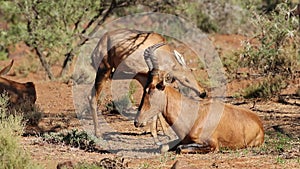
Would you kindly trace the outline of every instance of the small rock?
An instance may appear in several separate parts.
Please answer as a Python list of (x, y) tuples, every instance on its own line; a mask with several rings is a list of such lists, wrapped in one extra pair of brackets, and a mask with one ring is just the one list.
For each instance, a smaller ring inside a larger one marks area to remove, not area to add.
[(72, 161), (65, 161), (67, 162), (62, 162), (57, 164), (57, 169), (73, 169), (74, 167), (74, 163), (73, 165)]
[(171, 168), (172, 169), (199, 169), (196, 167), (188, 164), (188, 162), (181, 160), (179, 161), (178, 159), (173, 165)]

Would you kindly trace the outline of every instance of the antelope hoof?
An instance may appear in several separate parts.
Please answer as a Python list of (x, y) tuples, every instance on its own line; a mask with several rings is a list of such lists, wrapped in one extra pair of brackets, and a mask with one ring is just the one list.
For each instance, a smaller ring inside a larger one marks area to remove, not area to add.
[(136, 121), (134, 121), (134, 126), (138, 128), (139, 127), (143, 127), (143, 123), (140, 123)]
[(180, 144), (176, 149), (176, 154), (181, 154), (182, 148), (182, 146)]
[(155, 141), (155, 144), (159, 146), (160, 146), (164, 143), (157, 141)]
[(161, 144), (163, 145), (160, 145), (160, 153), (164, 153), (168, 151), (169, 151), (169, 145), (165, 144)]

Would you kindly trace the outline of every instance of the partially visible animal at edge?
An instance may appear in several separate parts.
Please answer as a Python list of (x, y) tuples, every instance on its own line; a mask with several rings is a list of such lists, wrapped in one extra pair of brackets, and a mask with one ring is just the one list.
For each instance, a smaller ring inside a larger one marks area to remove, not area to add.
[(13, 65), (14, 61), (13, 59), (10, 64), (2, 69), (0, 72), (0, 93), (4, 93), (5, 92), (8, 94), (9, 98), (9, 105), (7, 105), (11, 108), (14, 108), (21, 105), (22, 104), (29, 104), (29, 106), (30, 106), (34, 105), (37, 97), (36, 96), (36, 92), (34, 83), (32, 82), (21, 83), (10, 80), (3, 77), (2, 76), (8, 73)]
[[(146, 48), (152, 45), (160, 43), (165, 43), (166, 39), (162, 35), (151, 32), (145, 32), (136, 30), (121, 29), (105, 33), (98, 43), (92, 55), (93, 65), (97, 71), (94, 86), (91, 92), (90, 103), (93, 118), (95, 135), (97, 136), (98, 127), (97, 106), (97, 101), (106, 81), (111, 78), (116, 69), (123, 71), (123, 75), (114, 76), (114, 79), (120, 78), (121, 79), (135, 79), (145, 88), (148, 75), (148, 69), (143, 57), (143, 53)], [(205, 97), (206, 94), (204, 89), (200, 87), (196, 79), (192, 74), (191, 70), (181, 63), (178, 62), (174, 56), (174, 54), (169, 45), (161, 44), (159, 49), (157, 50), (157, 54), (161, 56), (158, 62), (162, 65), (162, 69), (170, 71), (173, 73), (179, 86), (190, 88), (193, 92), (191, 96), (196, 94), (196, 98)], [(160, 119), (161, 123), (163, 131), (166, 132), (166, 123), (160, 116), (152, 118), (154, 119), (150, 128), (154, 140), (157, 140), (156, 119)], [(130, 72), (131, 74), (127, 74), (124, 72)]]
[[(179, 138), (178, 140), (172, 141), (160, 147), (160, 151), (164, 152), (175, 148), (177, 153), (205, 153), (213, 151), (219, 151), (221, 147), (232, 149), (236, 149), (257, 146), (261, 145), (264, 141), (264, 132), (263, 125), (259, 117), (254, 112), (227, 104), (222, 103), (221, 101), (204, 99), (200, 100), (193, 100), (184, 96), (170, 85), (172, 82), (174, 77), (169, 73), (159, 69), (158, 63), (153, 62), (148, 65), (151, 76), (149, 76), (149, 83), (141, 103), (140, 108), (135, 119), (134, 125), (138, 127), (160, 112), (175, 132)], [(157, 59), (152, 50), (146, 49), (145, 54), (145, 58), (148, 57)], [(209, 106), (213, 103), (213, 107)], [(215, 119), (218, 115), (219, 119)], [(208, 118), (212, 116), (212, 120)]]

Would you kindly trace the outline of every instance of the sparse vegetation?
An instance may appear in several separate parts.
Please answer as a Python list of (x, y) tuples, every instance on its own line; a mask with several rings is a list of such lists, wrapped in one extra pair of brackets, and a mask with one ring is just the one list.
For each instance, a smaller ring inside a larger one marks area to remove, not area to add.
[(117, 111), (121, 113), (126, 110), (130, 107), (131, 103), (130, 99), (128, 95), (125, 95), (119, 99), (115, 101), (113, 101), (113, 104)]
[(18, 65), (20, 66), (15, 66), (14, 71), (15, 69), (16, 75), (24, 77), (27, 77), (29, 73), (35, 73), (37, 72), (39, 68), (38, 63), (34, 61), (34, 57), (32, 56), (30, 56), (23, 60), (22, 64)]
[[(243, 50), (236, 52), (232, 55), (226, 56), (223, 58), (223, 62), (230, 78), (236, 78), (233, 74), (237, 73), (237, 69), (242, 68), (249, 70), (250, 73), (254, 73), (264, 79), (263, 81), (253, 85), (244, 90), (245, 98), (262, 97), (266, 98), (272, 96), (277, 96), (281, 90), (288, 86), (290, 82), (290, 78), (293, 77), (294, 72), (300, 67), (300, 52), (299, 48), (300, 34), (298, 30), (299, 24), (299, 20), (294, 18), (286, 18), (287, 13), (291, 10), (288, 5), (288, 3), (282, 3), (277, 5), (274, 11), (269, 12), (269, 14), (260, 14), (256, 11), (252, 11), (254, 17), (252, 22), (256, 29), (255, 36), (252, 38), (243, 42)], [(257, 41), (254, 44), (253, 41)]]
[(236, 78), (236, 74), (239, 67), (239, 57), (236, 57), (239, 55), (239, 51), (237, 51), (232, 54), (228, 54), (224, 56), (221, 57), (223, 65), (225, 68), (227, 76), (230, 80)]
[(275, 95), (279, 95), (279, 94), (281, 90), (282, 89), (286, 87), (286, 85), (285, 81), (282, 81), (281, 76), (278, 76), (274, 77), (269, 77), (265, 79), (262, 82), (252, 85), (251, 84), (248, 88), (244, 89), (244, 97), (247, 98), (269, 98), (274, 96)]
[(300, 148), (299, 141), (300, 138), (291, 138), (288, 136), (278, 132), (267, 132), (265, 137), (265, 143), (260, 149), (260, 154), (269, 154), (276, 155), (278, 160), (280, 160), (277, 162), (284, 162), (285, 160), (292, 159), (299, 159), (299, 156), (296, 154), (292, 152), (294, 152)]
[(61, 143), (82, 149), (87, 150), (92, 150), (96, 149), (96, 145), (99, 141), (94, 135), (90, 134), (85, 131), (80, 131), (76, 129), (73, 129), (73, 130), (63, 133), (57, 133), (53, 132), (44, 134), (42, 137), (43, 137), (44, 141), (51, 143), (57, 144)]
[(27, 168), (29, 169), (42, 168), (42, 167), (35, 164), (30, 160), (29, 154), (27, 154), (25, 150), (21, 147), (20, 143), (21, 135), (22, 135), (24, 126), (22, 122), (23, 117), (20, 115), (7, 114), (7, 105), (8, 99), (7, 95), (3, 94), (1, 94), (0, 101), (0, 162), (0, 168), (6, 169), (11, 168)]
[(129, 89), (128, 96), (132, 104), (136, 104), (136, 100), (135, 102), (133, 95), (134, 95), (135, 92), (136, 94), (137, 89), (137, 85), (135, 81), (131, 81), (130, 84)]
[(38, 125), (38, 124), (42, 117), (43, 113), (39, 106), (35, 104), (33, 106), (31, 102), (32, 101), (27, 101), (25, 100), (24, 102), (14, 106), (13, 108), (11, 107), (8, 109), (6, 109), (6, 113), (10, 115), (17, 116), (18, 116), (22, 117), (22, 122), (27, 125)]
[(220, 151), (225, 154), (236, 154), (238, 158), (239, 157), (241, 156), (254, 154), (257, 155), (272, 155), (276, 156), (276, 161), (279, 163), (283, 163), (288, 160), (297, 160), (299, 159), (298, 155), (294, 153), (296, 149), (296, 151), (300, 148), (299, 141), (300, 138), (291, 138), (286, 135), (283, 134), (278, 132), (267, 132), (265, 135), (265, 143), (260, 147), (256, 147), (239, 150), (230, 150), (222, 148)]
[(96, 164), (88, 164), (84, 163), (82, 164), (78, 164), (73, 168), (78, 169), (103, 169), (103, 167), (101, 167)]

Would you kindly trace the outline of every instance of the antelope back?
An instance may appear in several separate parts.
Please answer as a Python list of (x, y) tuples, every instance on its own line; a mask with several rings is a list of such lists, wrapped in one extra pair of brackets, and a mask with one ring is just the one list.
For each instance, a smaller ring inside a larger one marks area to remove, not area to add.
[[(17, 82), (4, 78), (0, 76), (0, 93), (7, 92), (7, 93), (9, 96), (9, 102), (11, 103), (10, 106), (13, 107), (18, 104), (28, 102), (26, 103), (33, 104), (34, 104), (36, 100), (36, 92), (34, 83), (32, 82), (21, 83)], [(10, 64), (2, 69), (0, 72), (0, 75), (4, 75), (8, 73), (12, 66), (14, 61), (12, 60)]]

